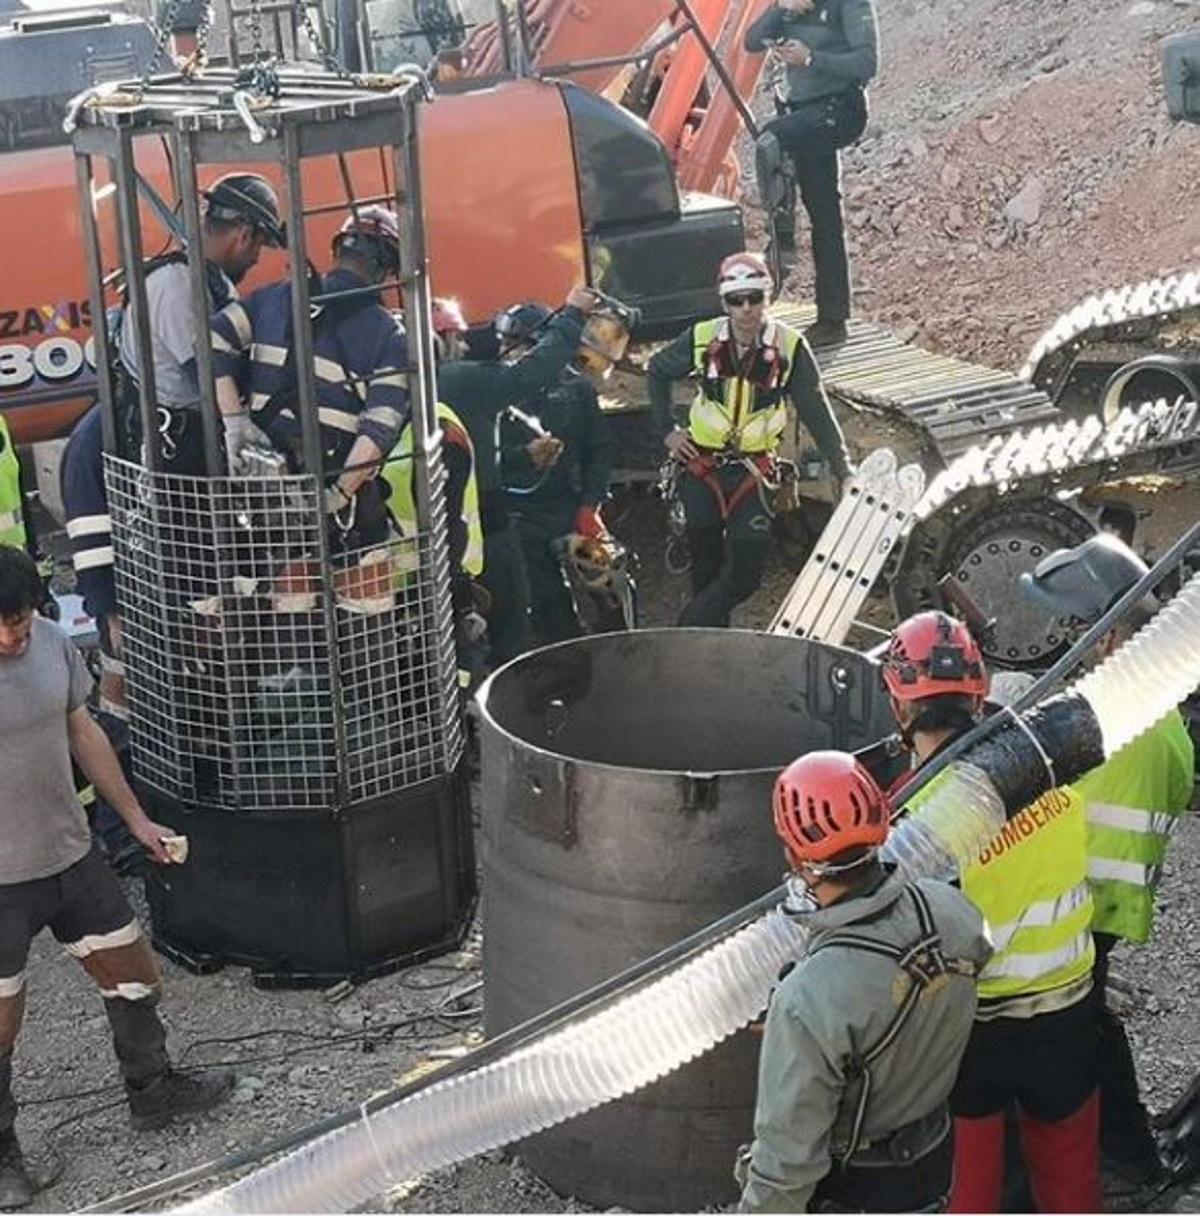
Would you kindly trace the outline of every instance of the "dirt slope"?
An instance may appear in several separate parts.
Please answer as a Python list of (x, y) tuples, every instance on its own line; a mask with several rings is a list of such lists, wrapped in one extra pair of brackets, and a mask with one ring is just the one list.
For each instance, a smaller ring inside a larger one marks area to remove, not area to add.
[[(844, 180), (860, 308), (864, 314), (915, 331), (921, 343), (1001, 366), (1019, 366), (1036, 338), (1057, 314), (1093, 290), (1200, 265), (1200, 214), (1193, 198), (1200, 175), (1200, 127), (1174, 126), (1166, 115), (1159, 78), (1157, 40), (1166, 33), (1200, 26), (1200, 5), (1101, 0), (1088, 4), (1027, 0), (953, 0), (945, 5), (906, 0), (880, 6), (885, 62), (867, 135), (846, 157)], [(803, 290), (808, 268), (799, 268), (794, 286)]]

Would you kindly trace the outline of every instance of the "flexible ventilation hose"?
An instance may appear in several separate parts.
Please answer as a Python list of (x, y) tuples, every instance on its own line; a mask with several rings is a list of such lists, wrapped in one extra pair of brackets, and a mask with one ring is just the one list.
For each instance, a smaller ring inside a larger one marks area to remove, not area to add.
[[(237, 1182), (181, 1208), (189, 1212), (346, 1211), (377, 1196), (391, 1184), (518, 1140), (645, 1086), (698, 1056), (752, 1020), (763, 1009), (781, 965), (802, 953), (807, 934), (794, 919), (775, 909), (672, 970), (596, 1011), (583, 1010), (574, 1020), (478, 1068), (431, 1084), (415, 1094), (357, 1118)], [(971, 862), (1012, 814), (1051, 785), (1073, 780), (1152, 726), (1200, 682), (1200, 574), (1145, 629), (1064, 695), (1050, 699), (966, 751), (927, 786), (920, 808), (895, 828), (886, 855), (909, 876), (948, 875)]]
[(807, 933), (778, 909), (768, 913), (668, 975), (589, 1017), (585, 1017), (477, 1070), (436, 1083), (407, 1099), (325, 1136), (239, 1182), (180, 1209), (189, 1212), (347, 1211), (382, 1193), (388, 1185), (521, 1139), (657, 1080), (707, 1050), (756, 1017), (766, 1005), (772, 983), (782, 966), (802, 951)]

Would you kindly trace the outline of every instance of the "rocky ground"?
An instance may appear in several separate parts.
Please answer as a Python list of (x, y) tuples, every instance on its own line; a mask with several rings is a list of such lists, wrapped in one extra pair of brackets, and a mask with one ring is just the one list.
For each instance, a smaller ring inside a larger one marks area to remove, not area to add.
[[(1200, 3), (1141, 0), (889, 0), (880, 6), (885, 60), (867, 135), (845, 158), (845, 183), (859, 310), (928, 346), (1001, 366), (1016, 366), (1055, 315), (1093, 290), (1200, 264), (1200, 212), (1194, 204), (1200, 165), (1200, 130), (1168, 123), (1157, 72), (1157, 38), (1200, 25)], [(457, 954), (360, 988), (336, 1003), (317, 992), (259, 992), (242, 970), (199, 978), (168, 964), (165, 1010), (176, 1052), (189, 1064), (228, 1064), (239, 1077), (233, 1103), (211, 1119), (182, 1129), (132, 1137), (125, 1128), (99, 1004), (74, 964), (43, 937), (31, 962), (28, 1025), (17, 1057), (23, 1132), (47, 1188), (38, 1198), (38, 1210), (64, 1210), (97, 1201), (232, 1150), (262, 1143), (285, 1128), (356, 1104), (418, 1068), (460, 1051), (479, 1034), (478, 937)], [(1200, 977), (1193, 960), (1200, 878), (1200, 825), (1189, 819), (1174, 843), (1163, 888), (1163, 909), (1153, 948), (1122, 953), (1115, 963), (1150, 1103), (1163, 1109), (1200, 1069)], [(495, 1152), (430, 1178), (400, 1182), (380, 1205), (398, 1211), (587, 1211), (552, 1193), (516, 1160)], [(670, 620), (685, 593), (685, 581), (662, 572), (662, 514), (642, 489), (622, 496), (612, 518), (641, 551), (644, 600), (652, 623)], [(1165, 487), (1148, 497), (1148, 541), (1158, 547), (1197, 515), (1200, 498), (1192, 487)], [(741, 624), (764, 623), (795, 568), (785, 547), (763, 592), (741, 613)], [(880, 440), (874, 422), (846, 419), (860, 450)], [(787, 294), (805, 296), (807, 260), (801, 257)], [(1200, 1202), (1184, 1195), (1178, 1210), (1200, 1211)]]

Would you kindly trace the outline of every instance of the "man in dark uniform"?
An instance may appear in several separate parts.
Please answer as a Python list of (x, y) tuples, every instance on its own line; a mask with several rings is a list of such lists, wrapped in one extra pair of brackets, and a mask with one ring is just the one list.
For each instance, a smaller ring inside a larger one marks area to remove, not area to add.
[[(866, 86), (878, 70), (878, 43), (873, 0), (777, 0), (746, 30), (745, 49), (753, 54), (771, 47), (786, 69), (786, 82), (775, 99), (780, 116), (768, 125), (764, 135), (775, 138), (794, 166), (796, 183), (810, 222), (815, 274), (817, 321), (806, 335), (815, 346), (843, 341), (852, 306), (842, 207), (839, 150), (860, 138), (867, 121)], [(773, 221), (781, 253), (795, 248), (794, 188)]]
[[(318, 473), (326, 480), (325, 501), (332, 550), (336, 556), (385, 542), (390, 534), (384, 496), (376, 477), (410, 415), (406, 385), (407, 349), (402, 326), (371, 288), (400, 273), (399, 225), (395, 214), (379, 206), (366, 206), (349, 215), (333, 239), (334, 268), (320, 280), (320, 293), (356, 293), (324, 303), (314, 321), (314, 368), (324, 462), (321, 470), (303, 470), (293, 339), (291, 284), (285, 281), (259, 289), (243, 302), (233, 301), (213, 320), (213, 339), (217, 398), (230, 440), (230, 421), (248, 418), (289, 461), (294, 470)], [(243, 451), (231, 442), (228, 453), (232, 472), (238, 472)]]
[(469, 358), (443, 364), (438, 373), (439, 398), (454, 409), (469, 430), (475, 451), (484, 541), (484, 572), (481, 580), (493, 601), (488, 626), (491, 643), (491, 665), (495, 667), (524, 652), (531, 644), (529, 613), (530, 592), (516, 530), (510, 526), (509, 506), (501, 480), (498, 432), (500, 413), (506, 408), (527, 400), (555, 379), (577, 353), (585, 318), (595, 306), (595, 296), (585, 288), (572, 289), (563, 307), (546, 325), (534, 348), (510, 363), (496, 358)]
[[(555, 545), (572, 533), (597, 539), (607, 532), (599, 510), (607, 494), (611, 465), (611, 442), (595, 389), (584, 375), (568, 367), (548, 386), (504, 417), (502, 428), (502, 474), (529, 579), (533, 630), (542, 644), (580, 636), (582, 630)], [(496, 322), (504, 353), (524, 351), (551, 315), (547, 307), (529, 302), (510, 309)]]
[[(103, 444), (101, 406), (93, 406), (76, 425), (66, 446), (60, 470), (62, 496), (77, 588), (86, 610), (96, 622), (100, 638), (101, 666), (97, 720), (113, 745), (127, 777), (132, 772), (129, 751), (128, 709), (121, 644), (121, 626), (115, 586), (112, 527), (103, 475)], [(132, 873), (144, 868), (144, 852), (128, 831), (121, 817), (98, 795), (92, 814), (92, 827), (118, 873)]]

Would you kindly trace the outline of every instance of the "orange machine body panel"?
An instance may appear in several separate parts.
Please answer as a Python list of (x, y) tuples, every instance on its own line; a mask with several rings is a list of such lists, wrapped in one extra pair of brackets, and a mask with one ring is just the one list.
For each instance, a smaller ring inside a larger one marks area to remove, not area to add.
[[(530, 36), (532, 60), (539, 71), (566, 64), (627, 55), (643, 47), (674, 10), (673, 0), (525, 0), (525, 22)], [(493, 76), (503, 71), (502, 40), (495, 22), (478, 25), (466, 47), (467, 71), (474, 76)], [(574, 74), (574, 81), (594, 92), (604, 92), (623, 71), (619, 63)]]
[[(6, 414), (17, 444), (31, 442), (61, 433), (89, 404), (95, 379), (90, 310), (72, 154), (69, 148), (55, 147), (6, 153), (0, 161), (0, 228), (4, 233), (4, 272), (0, 279), (0, 409), (13, 400), (23, 407)], [(166, 175), (165, 158), (156, 140), (148, 158), (148, 167), (159, 179)], [(112, 194), (100, 188), (97, 208), (100, 215), (114, 211)], [(115, 259), (115, 241), (106, 242), (106, 259)]]
[[(459, 296), (469, 317), (475, 322), (514, 302), (533, 298), (557, 304), (572, 286), (585, 280), (584, 244), (570, 128), (559, 87), (523, 79), (468, 93), (442, 95), (422, 112), (421, 148), (428, 251), (436, 294)], [(0, 287), (0, 404), (20, 445), (64, 434), (94, 397), (95, 363), (72, 149), (60, 146), (5, 154), (0, 189), (0, 230), (5, 231), (5, 271)], [(306, 207), (344, 202), (346, 189), (335, 157), (320, 157), (304, 163)], [(377, 196), (390, 188), (391, 160), (376, 151), (359, 151), (345, 158), (355, 197)], [(311, 217), (307, 226), (308, 255), (319, 270), (329, 267), (331, 239), (346, 213), (333, 211)], [(164, 150), (159, 139), (138, 140), (138, 168), (164, 198), (174, 202)], [(97, 211), (107, 269), (118, 264), (113, 196), (102, 187), (97, 192)], [(267, 251), (241, 288), (245, 292), (285, 274), (286, 254)], [(167, 246), (167, 237), (142, 204), (148, 256)], [(243, 166), (280, 182), (278, 166)], [(221, 172), (216, 167), (204, 171), (205, 184)]]
[(434, 293), (459, 297), (470, 321), (478, 321), (519, 300), (538, 300), (558, 305), (572, 286), (586, 281), (585, 254), (573, 143), (560, 87), (528, 79), (479, 90), (439, 97), (421, 113), (422, 190), (427, 228), (427, 243)]

